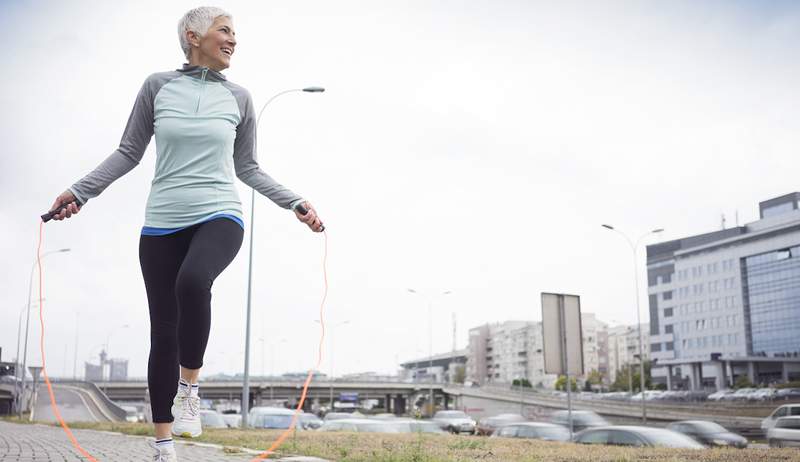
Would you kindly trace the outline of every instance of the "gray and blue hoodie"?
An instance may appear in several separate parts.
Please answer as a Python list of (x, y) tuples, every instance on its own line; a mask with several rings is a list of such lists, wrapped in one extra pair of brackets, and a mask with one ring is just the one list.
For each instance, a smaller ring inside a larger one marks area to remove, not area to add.
[(82, 204), (101, 193), (114, 181), (138, 165), (151, 138), (155, 135), (157, 156), (154, 176), (146, 208), (144, 229), (176, 230), (206, 221), (218, 215), (236, 218), (242, 223), (241, 205), (234, 182), (234, 173), (239, 179), (283, 208), (293, 208), (303, 201), (301, 197), (278, 183), (259, 168), (256, 157), (256, 118), (250, 94), (244, 88), (230, 82), (220, 73), (208, 68), (184, 64), (183, 69), (152, 74), (145, 81), (139, 92), (118, 148), (93, 171), (68, 188)]

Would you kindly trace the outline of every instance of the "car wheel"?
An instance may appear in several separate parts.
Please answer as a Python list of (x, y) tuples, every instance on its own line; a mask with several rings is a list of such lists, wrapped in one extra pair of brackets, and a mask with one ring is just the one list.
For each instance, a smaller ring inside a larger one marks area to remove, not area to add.
[(769, 447), (773, 448), (777, 448), (780, 447), (780, 442), (776, 440), (772, 439), (771, 438), (768, 442)]

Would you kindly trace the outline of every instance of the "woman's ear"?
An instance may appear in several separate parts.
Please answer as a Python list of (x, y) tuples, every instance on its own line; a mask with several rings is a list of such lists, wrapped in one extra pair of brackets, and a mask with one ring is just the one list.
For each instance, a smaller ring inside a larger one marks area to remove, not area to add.
[(194, 47), (199, 47), (199, 44), (200, 38), (194, 31), (188, 30), (186, 33), (187, 40), (190, 45)]

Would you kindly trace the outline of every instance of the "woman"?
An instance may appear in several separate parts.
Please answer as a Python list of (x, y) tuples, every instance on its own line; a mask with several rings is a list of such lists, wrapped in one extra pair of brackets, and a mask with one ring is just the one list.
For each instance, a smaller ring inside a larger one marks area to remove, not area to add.
[[(152, 136), (156, 138), (157, 160), (139, 245), (140, 262), (147, 293), (151, 325), (151, 347), (148, 366), (148, 381), (157, 448), (156, 461), (177, 461), (170, 433), (193, 438), (201, 434), (197, 383), (210, 330), (210, 290), (214, 280), (231, 262), (241, 246), (244, 226), (241, 205), (234, 183), (234, 175), (281, 207), (294, 210), (297, 218), (316, 232), (322, 231), (322, 223), (309, 203), (265, 174), (256, 163), (256, 119), (250, 95), (245, 89), (228, 81), (220, 72), (229, 67), (236, 43), (231, 15), (218, 8), (202, 7), (186, 12), (178, 27), (180, 43), (188, 62), (179, 70), (153, 74), (146, 79), (138, 95), (118, 149), (92, 172), (58, 196), (51, 210), (69, 203), (54, 219), (62, 220), (78, 213), (81, 207), (138, 164)], [(308, 211), (304, 216), (296, 210), (300, 204)]]

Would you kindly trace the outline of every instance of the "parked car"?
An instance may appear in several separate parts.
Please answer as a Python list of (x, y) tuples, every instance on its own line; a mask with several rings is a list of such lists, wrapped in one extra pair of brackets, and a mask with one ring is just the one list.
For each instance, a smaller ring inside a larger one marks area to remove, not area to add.
[(762, 420), (761, 429), (766, 432), (767, 431), (774, 426), (776, 420), (782, 417), (795, 416), (800, 416), (800, 404), (789, 404), (783, 405), (775, 409), (771, 415)]
[(774, 399), (781, 400), (800, 399), (800, 388), (785, 388), (781, 389), (777, 389)]
[(497, 429), (491, 436), (494, 437), (520, 438), (528, 438), (545, 440), (550, 441), (569, 441), (570, 437), (568, 429), (560, 425), (538, 422), (523, 422), (505, 425)]
[(323, 422), (322, 419), (311, 413), (301, 412), (298, 417), (304, 429), (316, 429), (320, 428)]
[(364, 416), (360, 414), (356, 415), (350, 413), (338, 412), (328, 412), (324, 417), (324, 421), (336, 420), (341, 419), (345, 419), (360, 418)]
[(747, 401), (750, 395), (754, 393), (757, 390), (754, 388), (740, 388), (733, 393), (723, 396), (721, 400), (724, 401)]
[(462, 411), (452, 410), (444, 410), (442, 411), (437, 411), (434, 415), (432, 421), (437, 423), (442, 429), (453, 433), (464, 433), (476, 434), (476, 423), (472, 418)]
[(660, 397), (663, 392), (659, 390), (645, 390), (644, 393), (641, 392), (634, 395), (629, 399), (632, 401), (637, 401), (641, 402), (643, 396), (646, 401), (651, 401)]
[(221, 415), (217, 411), (206, 409), (200, 409), (200, 414), (201, 424), (203, 428), (228, 428), (228, 426), (223, 419)]
[(392, 420), (397, 418), (396, 414), (390, 413), (380, 413), (370, 416), (369, 418), (377, 420)]
[[(276, 407), (254, 407), (250, 412), (249, 421), (250, 425), (254, 428), (271, 429), (285, 429), (290, 428), (295, 410)], [(299, 416), (295, 423), (294, 428), (303, 429)]]
[(788, 417), (781, 417), (777, 419), (772, 428), (767, 431), (767, 440), (770, 447), (800, 447), (800, 416), (790, 416)]
[(707, 446), (716, 446), (727, 447), (746, 448), (748, 444), (747, 439), (726, 429), (715, 422), (698, 420), (686, 421), (674, 422), (668, 425), (667, 429), (675, 431), (686, 435)]
[(708, 394), (707, 400), (710, 401), (720, 401), (726, 396), (734, 393), (734, 390), (726, 389), (722, 390), (720, 390), (709, 395)]
[(587, 429), (575, 436), (575, 442), (583, 444), (597, 444), (642, 447), (661, 447), (695, 449), (703, 449), (704, 446), (686, 435), (665, 429), (639, 426), (608, 426)]
[(755, 401), (759, 402), (768, 401), (772, 401), (776, 394), (777, 390), (773, 388), (761, 388), (748, 395), (748, 401)]
[(225, 422), (228, 428), (237, 428), (241, 427), (241, 422), (242, 418), (241, 414), (227, 414), (223, 413), (221, 416)]
[[(573, 432), (578, 432), (593, 427), (607, 426), (611, 424), (605, 419), (592, 411), (578, 411), (572, 410), (572, 424)], [(556, 411), (551, 416), (551, 422), (555, 424), (561, 425), (569, 429), (569, 411)]]
[(445, 433), (436, 422), (410, 419), (376, 420), (377, 419), (357, 419), (338, 419), (324, 422), (319, 431), (329, 432), (334, 431), (343, 431), (365, 433), (412, 433), (416, 432), (425, 433), (436, 433), (440, 434)]
[(500, 427), (514, 423), (523, 422), (527, 420), (520, 414), (500, 414), (498, 415), (484, 418), (479, 420), (477, 425), (476, 432), (479, 435), (490, 435)]

